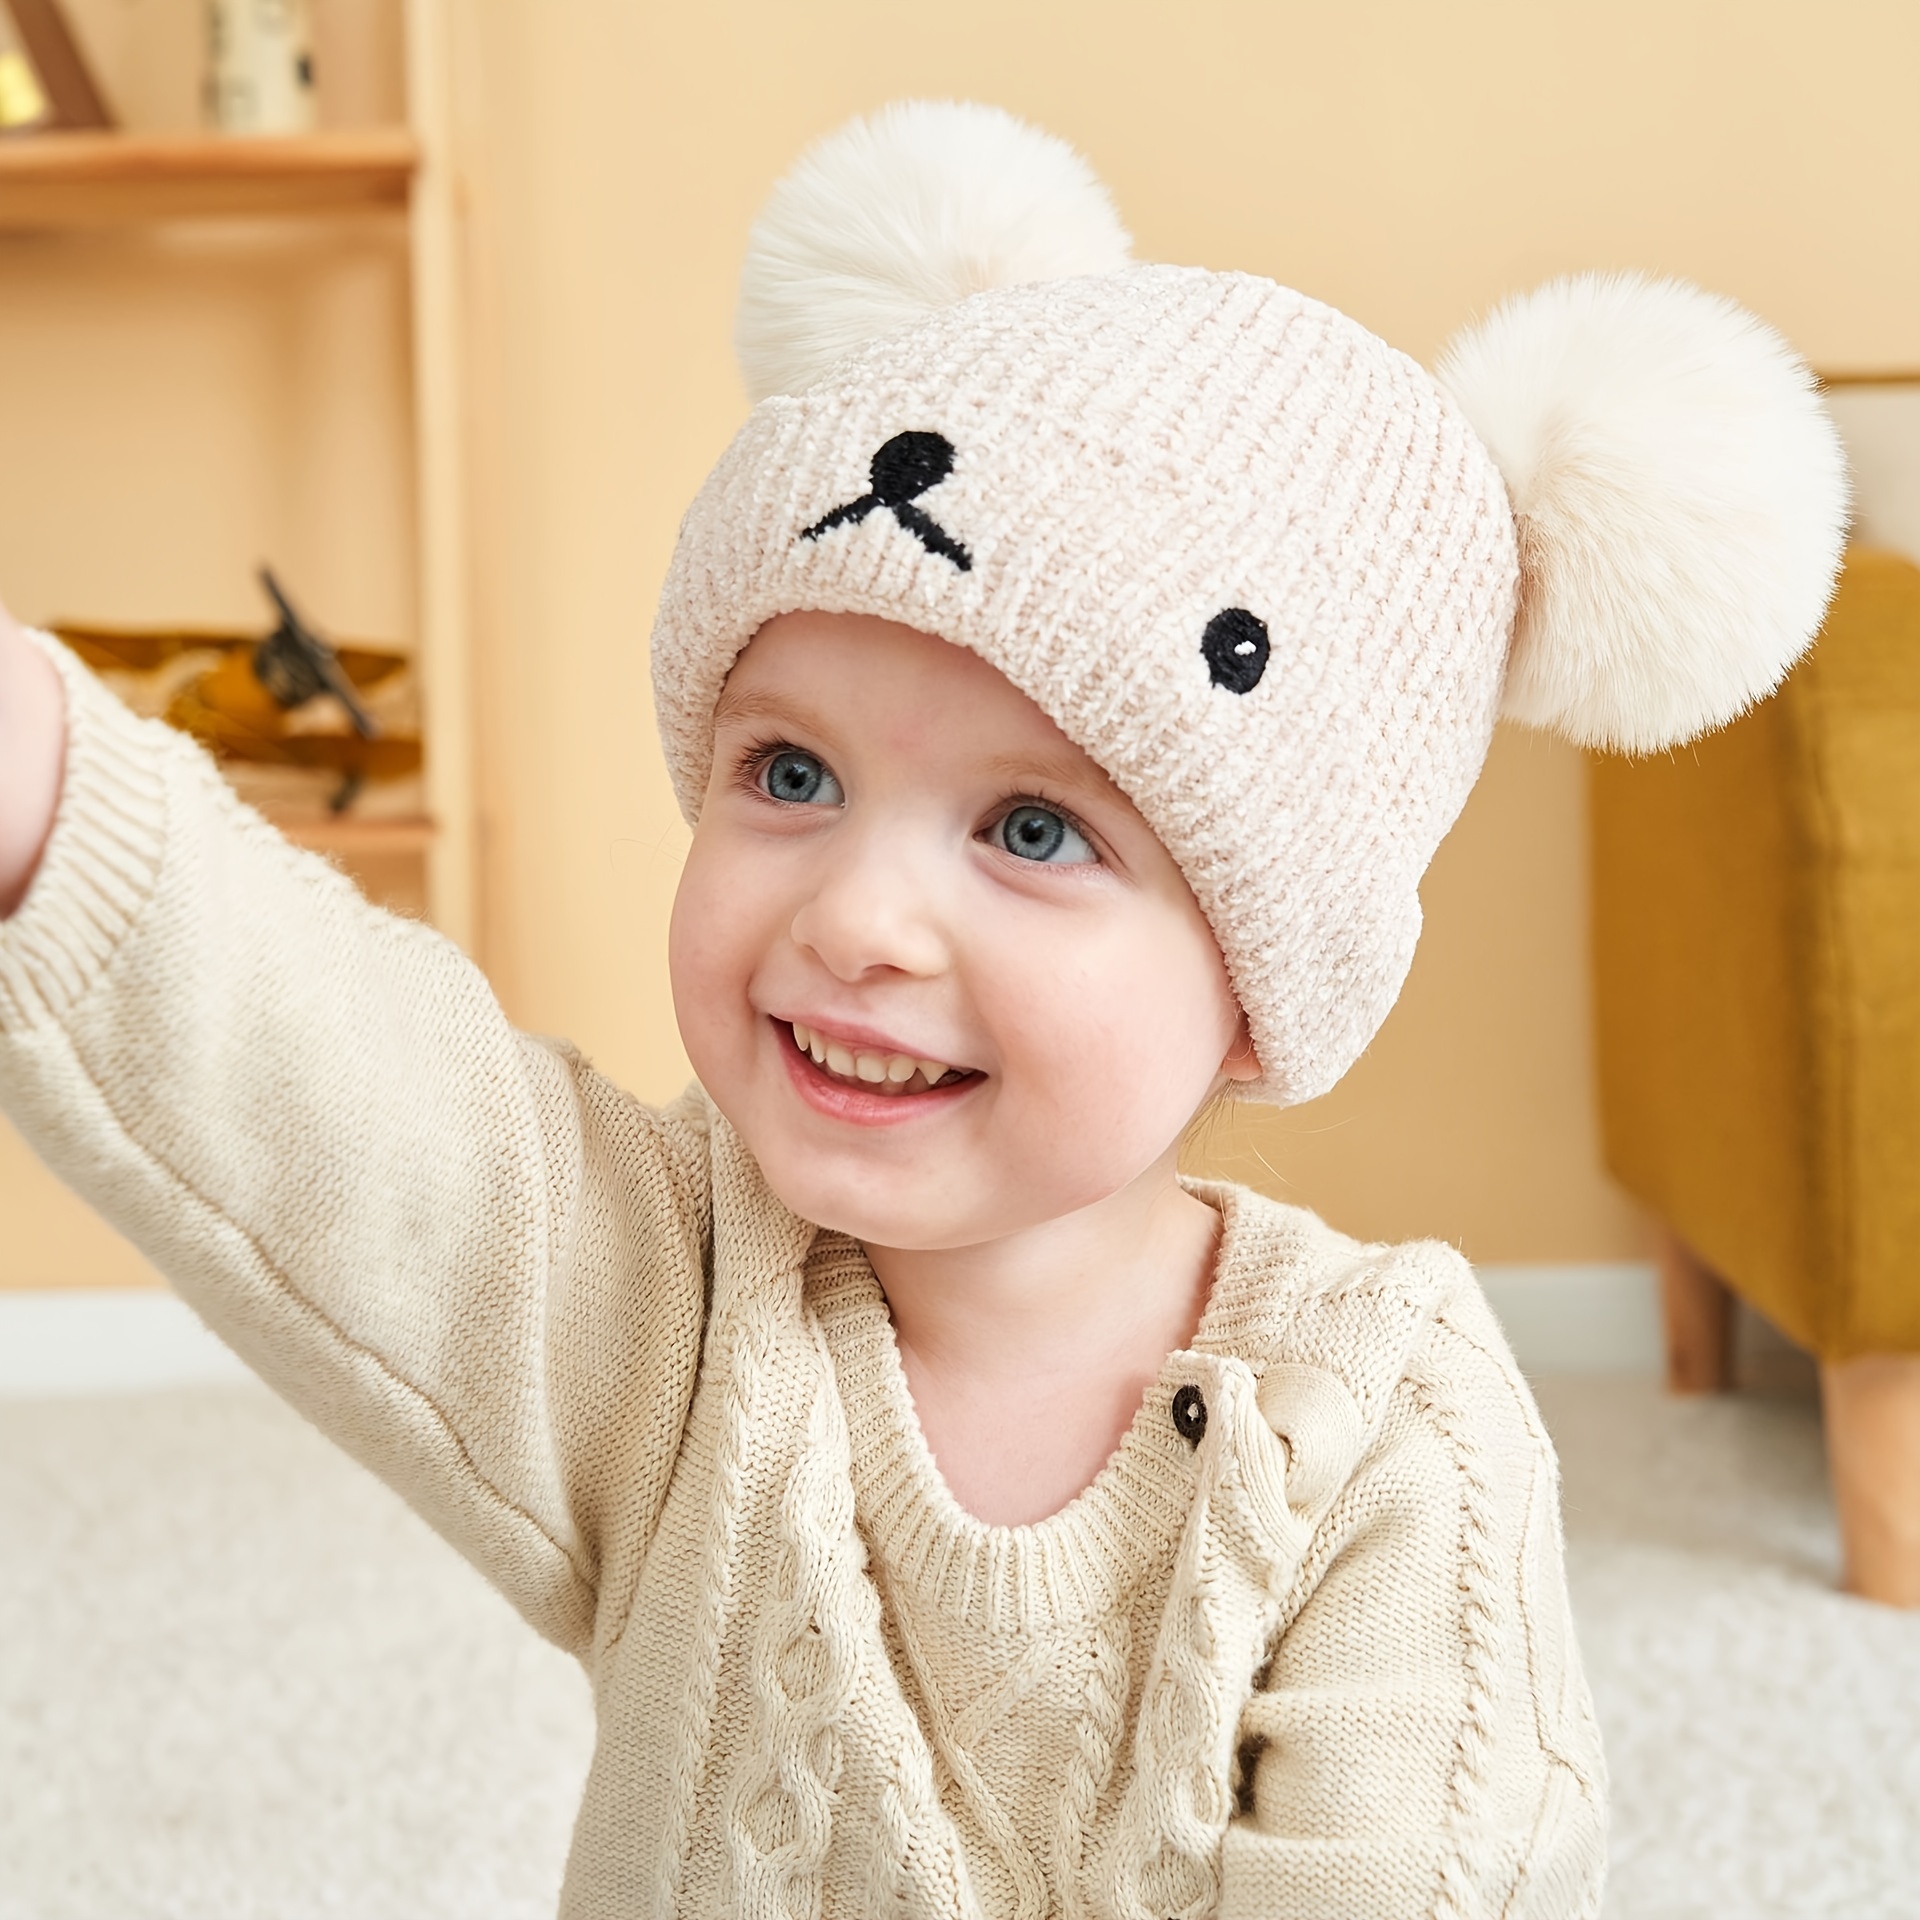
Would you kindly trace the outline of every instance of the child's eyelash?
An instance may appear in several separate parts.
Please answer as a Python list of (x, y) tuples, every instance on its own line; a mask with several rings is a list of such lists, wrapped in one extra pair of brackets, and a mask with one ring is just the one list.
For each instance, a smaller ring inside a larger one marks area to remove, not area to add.
[(998, 821), (1020, 806), (1035, 806), (1054, 813), (1083, 833), (1090, 831), (1069, 805), (1036, 788), (1022, 787), (1005, 793), (990, 805), (985, 816), (991, 821)]
[(735, 784), (744, 789), (758, 791), (760, 778), (766, 767), (775, 757), (784, 752), (803, 753), (808, 751), (781, 737), (772, 736), (745, 742), (735, 753), (733, 759), (733, 779)]

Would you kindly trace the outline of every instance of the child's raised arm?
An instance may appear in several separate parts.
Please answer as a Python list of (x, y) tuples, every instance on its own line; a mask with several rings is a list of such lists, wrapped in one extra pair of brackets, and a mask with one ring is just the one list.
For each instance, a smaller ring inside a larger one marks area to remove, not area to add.
[(0, 919), (12, 914), (25, 894), (52, 826), (59, 793), (64, 746), (63, 695), (53, 664), (31, 645), (4, 607), (0, 607)]
[(548, 1635), (577, 1652), (614, 1627), (600, 1604), (638, 1560), (657, 1516), (698, 1364), (707, 1206), (705, 1109), (692, 1102), (658, 1115), (618, 1095), (570, 1050), (514, 1031), (478, 969), (431, 928), (376, 910), (327, 862), (295, 849), (237, 799), (190, 740), (130, 714), (62, 648), (8, 624), (0, 636), (0, 931), (0, 1105), (49, 1165), (147, 1253), (212, 1326), (275, 1388), (400, 1490)]

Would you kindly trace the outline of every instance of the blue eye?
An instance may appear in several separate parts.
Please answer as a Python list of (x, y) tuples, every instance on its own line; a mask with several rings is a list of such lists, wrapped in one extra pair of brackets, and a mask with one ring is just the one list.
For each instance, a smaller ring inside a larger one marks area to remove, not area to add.
[(794, 805), (839, 806), (845, 798), (836, 777), (818, 758), (801, 750), (781, 748), (763, 762), (759, 778), (762, 790), (775, 800)]
[(1048, 864), (1076, 864), (1097, 863), (1098, 856), (1083, 834), (1066, 817), (1050, 808), (1030, 803), (1014, 806), (992, 829), (990, 837), (1005, 850), (1021, 858)]

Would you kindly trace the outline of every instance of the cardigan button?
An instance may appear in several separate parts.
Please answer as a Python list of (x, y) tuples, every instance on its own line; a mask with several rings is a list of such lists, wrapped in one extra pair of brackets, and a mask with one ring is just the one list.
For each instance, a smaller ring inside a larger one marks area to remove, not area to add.
[(1206, 1431), (1208, 1411), (1200, 1388), (1192, 1383), (1178, 1388), (1171, 1399), (1171, 1419), (1176, 1430), (1190, 1445), (1197, 1446)]

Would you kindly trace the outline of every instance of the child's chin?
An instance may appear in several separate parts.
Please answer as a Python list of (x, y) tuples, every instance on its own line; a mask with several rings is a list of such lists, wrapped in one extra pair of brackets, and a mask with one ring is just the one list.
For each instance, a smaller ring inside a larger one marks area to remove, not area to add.
[(968, 1229), (967, 1223), (945, 1219), (950, 1195), (927, 1193), (921, 1182), (908, 1175), (876, 1167), (824, 1169), (775, 1150), (759, 1162), (770, 1188), (788, 1211), (818, 1227), (844, 1234), (863, 1243), (921, 1252), (967, 1244), (980, 1237)]
[(783, 1178), (769, 1170), (768, 1183), (788, 1211), (820, 1228), (845, 1234), (866, 1244), (921, 1245), (922, 1212), (912, 1204), (912, 1194), (874, 1190), (883, 1184), (869, 1179), (863, 1192), (850, 1191), (848, 1182), (796, 1173)]

